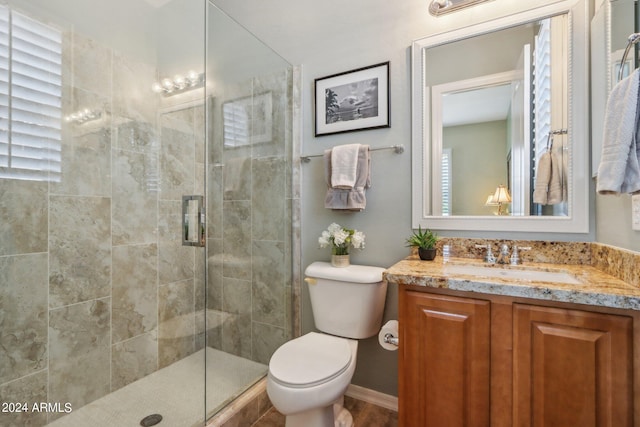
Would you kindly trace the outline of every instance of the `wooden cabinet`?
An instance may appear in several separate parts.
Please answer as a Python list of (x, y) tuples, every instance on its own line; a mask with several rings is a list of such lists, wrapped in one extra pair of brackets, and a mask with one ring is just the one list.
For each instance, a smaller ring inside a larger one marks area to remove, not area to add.
[(638, 339), (638, 331), (633, 329), (638, 320), (638, 314), (595, 308), (593, 312), (583, 306), (483, 295), (474, 299), (461, 295), (426, 292), (403, 286), (399, 294), (400, 343), (399, 354), (399, 415), (400, 427), (473, 427), (477, 426), (560, 427), (640, 427), (633, 391), (637, 386), (640, 361), (634, 361), (634, 335)]
[(514, 426), (572, 426), (591, 427), (602, 426), (621, 427), (632, 426), (633, 420), (632, 406), (633, 382), (632, 351), (632, 331), (633, 323), (630, 317), (559, 308), (514, 304), (514, 389)]
[(417, 292), (405, 292), (400, 295), (402, 339), (400, 369), (403, 373), (400, 377), (401, 389), (399, 397), (400, 426), (435, 426), (460, 427), (487, 426), (489, 422), (490, 305), (489, 301), (434, 295)]

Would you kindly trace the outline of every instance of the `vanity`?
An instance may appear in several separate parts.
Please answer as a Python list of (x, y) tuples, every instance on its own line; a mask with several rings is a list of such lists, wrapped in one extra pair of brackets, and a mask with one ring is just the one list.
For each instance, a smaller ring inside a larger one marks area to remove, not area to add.
[[(612, 254), (607, 261), (601, 259), (603, 244), (577, 244), (584, 253), (577, 259), (549, 254), (548, 259), (562, 259), (580, 264), (535, 263), (526, 261), (521, 265), (488, 265), (481, 259), (440, 255), (431, 263), (411, 256), (388, 269), (385, 274), (386, 280), (399, 285), (399, 426), (437, 426), (613, 426), (618, 427), (640, 425), (640, 288), (598, 268), (597, 262), (589, 261), (595, 257), (608, 264), (616, 256), (614, 248), (603, 247)], [(530, 260), (538, 255), (527, 253)]]
[[(579, 0), (542, 1), (538, 6), (412, 41), (412, 229), (427, 228), (449, 234), (492, 237), (495, 241), (446, 237), (441, 240), (435, 262), (424, 262), (414, 255), (395, 264), (384, 273), (387, 281), (399, 285), (399, 425), (413, 427), (504, 427), (521, 426), (640, 427), (640, 254), (590, 242), (593, 238), (590, 180), (598, 165), (590, 165), (589, 158), (599, 159), (602, 112), (612, 85), (612, 69), (634, 66), (617, 60), (617, 42), (633, 31), (633, 1), (600, 1), (594, 17), (594, 2)], [(522, 265), (493, 265), (482, 260), (487, 243), (495, 250), (505, 244), (532, 247), (521, 255)], [(545, 158), (555, 163), (561, 183), (545, 180)], [(535, 193), (551, 186), (562, 188), (556, 195)], [(501, 114), (487, 114), (503, 99)]]
[[(624, 40), (634, 26), (623, 25), (633, 17), (633, 1), (603, 1), (594, 18), (593, 2), (582, 0), (557, 0), (516, 13), (415, 40), (412, 45), (412, 229), (427, 228), (449, 234), (492, 237), (498, 241), (442, 237), (435, 261), (425, 262), (412, 255), (386, 270), (385, 279), (399, 287), (399, 425), (411, 427), (505, 427), (520, 426), (640, 427), (640, 254), (589, 241), (593, 239), (590, 180), (598, 165), (589, 166), (590, 142), (594, 140), (592, 158), (598, 160), (603, 108), (612, 84), (611, 69), (629, 67), (617, 59), (613, 40)], [(482, 260), (487, 243), (495, 250), (505, 243), (532, 248), (521, 255), (522, 265), (493, 265)], [(536, 197), (536, 188), (552, 188), (542, 172), (545, 158), (551, 158), (562, 176), (561, 191), (553, 197)], [(504, 93), (508, 97), (506, 114), (481, 117)], [(511, 238), (540, 240), (506, 241)]]

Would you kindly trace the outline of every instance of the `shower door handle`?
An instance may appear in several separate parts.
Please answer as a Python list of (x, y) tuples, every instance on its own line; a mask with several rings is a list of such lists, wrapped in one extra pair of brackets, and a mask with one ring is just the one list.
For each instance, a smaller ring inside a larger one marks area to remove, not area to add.
[(205, 247), (205, 209), (203, 205), (204, 197), (196, 195), (184, 195), (182, 198), (182, 246), (194, 246)]

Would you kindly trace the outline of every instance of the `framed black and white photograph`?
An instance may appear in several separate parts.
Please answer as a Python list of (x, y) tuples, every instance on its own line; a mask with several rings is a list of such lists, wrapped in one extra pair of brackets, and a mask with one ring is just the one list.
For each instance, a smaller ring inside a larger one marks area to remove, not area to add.
[(315, 79), (315, 136), (320, 136), (353, 131), (390, 127), (390, 98), (389, 75), (389, 62), (378, 64), (321, 78)]

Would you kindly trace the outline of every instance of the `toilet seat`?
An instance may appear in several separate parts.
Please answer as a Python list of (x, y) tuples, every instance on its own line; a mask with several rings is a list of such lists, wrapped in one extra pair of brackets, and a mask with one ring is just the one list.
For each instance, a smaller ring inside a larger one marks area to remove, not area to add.
[(347, 339), (314, 332), (310, 333), (285, 343), (274, 352), (269, 364), (269, 372), (272, 378), (282, 385), (295, 388), (310, 387), (324, 383), (342, 374), (348, 367), (351, 362), (352, 356), (351, 348)]

